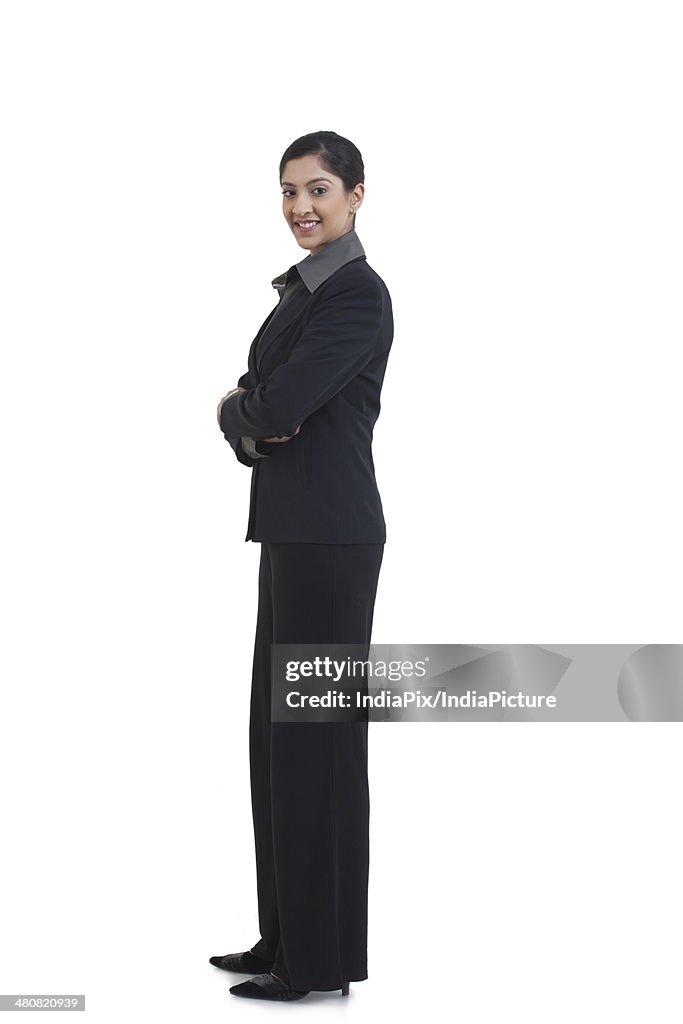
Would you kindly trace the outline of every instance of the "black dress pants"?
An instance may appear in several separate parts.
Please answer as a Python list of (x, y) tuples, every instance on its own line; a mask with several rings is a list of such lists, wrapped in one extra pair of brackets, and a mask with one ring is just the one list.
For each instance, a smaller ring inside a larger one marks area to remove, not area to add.
[(327, 991), (340, 988), (344, 982), (367, 979), (367, 939), (369, 855), (368, 722), (271, 722), (271, 643), (370, 644), (375, 598), (384, 544), (261, 543), (258, 612), (253, 667), (250, 721), (250, 772), (256, 856), (260, 940), (251, 948), (254, 955), (274, 961), (273, 972), (299, 990)]

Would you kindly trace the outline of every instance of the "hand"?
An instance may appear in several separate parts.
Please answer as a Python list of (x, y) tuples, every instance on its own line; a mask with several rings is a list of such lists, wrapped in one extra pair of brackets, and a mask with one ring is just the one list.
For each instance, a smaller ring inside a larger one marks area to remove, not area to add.
[(248, 390), (245, 388), (239, 386), (230, 390), (220, 401), (217, 408), (217, 417), (219, 428), (220, 426), (220, 418), (222, 407), (225, 401), (234, 394), (238, 392)]
[(269, 442), (285, 442), (289, 440), (298, 434), (301, 428), (301, 425), (298, 425), (293, 435), (287, 436), (278, 437), (274, 437), (263, 439)]

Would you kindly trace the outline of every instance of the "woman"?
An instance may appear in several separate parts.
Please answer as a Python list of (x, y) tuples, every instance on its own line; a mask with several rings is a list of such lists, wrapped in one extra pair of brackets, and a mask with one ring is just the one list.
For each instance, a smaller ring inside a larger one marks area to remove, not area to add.
[(284, 1001), (298, 999), (312, 991), (348, 990), (349, 982), (367, 979), (367, 918), (369, 801), (367, 771), (367, 721), (280, 722), (271, 720), (271, 644), (360, 644), (367, 653), (386, 529), (371, 451), (373, 429), (380, 410), (380, 393), (393, 336), (392, 305), (386, 285), (368, 264), (355, 228), (355, 216), (365, 194), (362, 156), (354, 144), (333, 132), (316, 132), (299, 138), (285, 151), (279, 167), (285, 220), (307, 256), (271, 282), (281, 296), (251, 345), (247, 371), (218, 405), (218, 423), (240, 462), (253, 468), (247, 539), (261, 544), (258, 612), (253, 667), (250, 721), (250, 761), (260, 933), (259, 941), (246, 952), (211, 958), (213, 966), (256, 976), (229, 989), (234, 995)]

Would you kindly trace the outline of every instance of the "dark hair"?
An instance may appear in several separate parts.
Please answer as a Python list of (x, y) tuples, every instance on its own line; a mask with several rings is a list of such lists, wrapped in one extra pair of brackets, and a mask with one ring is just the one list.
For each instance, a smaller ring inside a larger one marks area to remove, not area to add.
[[(318, 156), (321, 166), (341, 179), (347, 192), (351, 192), (358, 182), (364, 183), (364, 165), (360, 151), (351, 141), (331, 131), (318, 131), (300, 137), (290, 144), (281, 159), (279, 167), (279, 178), (281, 182), (285, 166), (289, 160), (309, 155)], [(355, 212), (353, 222), (355, 227)]]

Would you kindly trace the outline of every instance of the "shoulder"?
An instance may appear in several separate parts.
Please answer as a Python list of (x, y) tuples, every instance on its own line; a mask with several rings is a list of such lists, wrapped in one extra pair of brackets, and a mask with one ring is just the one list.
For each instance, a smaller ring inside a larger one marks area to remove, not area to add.
[(315, 292), (313, 298), (319, 301), (350, 292), (357, 292), (365, 296), (370, 296), (383, 305), (390, 300), (389, 292), (384, 281), (370, 265), (365, 258), (357, 258), (345, 264), (333, 273)]

